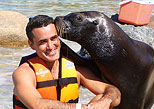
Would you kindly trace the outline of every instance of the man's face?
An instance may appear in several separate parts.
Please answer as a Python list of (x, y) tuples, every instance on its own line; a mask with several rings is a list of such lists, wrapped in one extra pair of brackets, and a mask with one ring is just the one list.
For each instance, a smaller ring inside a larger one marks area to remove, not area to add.
[(47, 62), (52, 62), (58, 59), (59, 59), (60, 55), (60, 41), (58, 37), (56, 29), (54, 25), (55, 24), (50, 24), (45, 27), (36, 28), (32, 30), (33, 36), (34, 34), (33, 43), (29, 41), (29, 43), (32, 49), (36, 50), (37, 53), (39, 57), (46, 61)]

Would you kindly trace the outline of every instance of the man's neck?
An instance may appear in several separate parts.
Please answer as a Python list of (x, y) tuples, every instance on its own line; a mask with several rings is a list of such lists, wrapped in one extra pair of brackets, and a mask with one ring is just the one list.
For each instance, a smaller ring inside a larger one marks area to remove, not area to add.
[(54, 79), (58, 79), (59, 71), (59, 60), (55, 60), (55, 61), (51, 63), (51, 62), (46, 63), (51, 72), (52, 75)]

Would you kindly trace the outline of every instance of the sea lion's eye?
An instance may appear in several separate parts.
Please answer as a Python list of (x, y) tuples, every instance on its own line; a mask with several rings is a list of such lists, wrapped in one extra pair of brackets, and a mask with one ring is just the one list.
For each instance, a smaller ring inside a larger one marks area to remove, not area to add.
[(74, 21), (82, 21), (82, 20), (81, 16), (78, 15), (74, 17)]

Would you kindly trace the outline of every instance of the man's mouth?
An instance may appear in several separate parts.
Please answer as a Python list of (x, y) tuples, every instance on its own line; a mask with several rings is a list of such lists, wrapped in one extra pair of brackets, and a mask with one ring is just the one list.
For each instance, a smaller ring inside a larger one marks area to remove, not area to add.
[(57, 48), (52, 49), (54, 50), (48, 50), (45, 52), (46, 56), (54, 56), (56, 54)]

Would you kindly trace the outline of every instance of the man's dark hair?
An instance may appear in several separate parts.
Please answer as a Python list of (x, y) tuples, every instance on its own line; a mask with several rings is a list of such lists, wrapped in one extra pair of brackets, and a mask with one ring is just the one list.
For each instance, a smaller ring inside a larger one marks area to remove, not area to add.
[(34, 37), (32, 33), (32, 30), (35, 28), (44, 27), (52, 23), (53, 25), (54, 21), (53, 18), (46, 15), (38, 15), (32, 18), (29, 18), (29, 21), (26, 27), (26, 33), (28, 38), (32, 43), (33, 41), (33, 37)]

